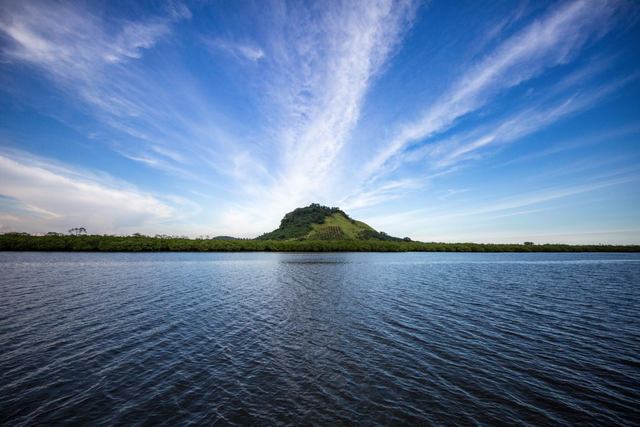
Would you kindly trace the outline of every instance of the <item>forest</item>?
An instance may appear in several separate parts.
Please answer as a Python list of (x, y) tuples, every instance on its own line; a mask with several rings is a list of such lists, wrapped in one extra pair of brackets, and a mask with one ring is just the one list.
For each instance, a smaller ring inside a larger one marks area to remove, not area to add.
[(97, 252), (240, 252), (247, 251), (302, 252), (640, 252), (640, 245), (577, 245), (555, 244), (502, 244), (448, 243), (404, 241), (356, 240), (313, 240), (299, 241), (231, 239), (194, 239), (163, 236), (151, 237), (138, 234), (131, 236), (88, 235), (80, 234), (66, 235), (55, 233), (43, 236), (35, 236), (24, 233), (7, 233), (0, 236), (0, 251), (54, 251)]

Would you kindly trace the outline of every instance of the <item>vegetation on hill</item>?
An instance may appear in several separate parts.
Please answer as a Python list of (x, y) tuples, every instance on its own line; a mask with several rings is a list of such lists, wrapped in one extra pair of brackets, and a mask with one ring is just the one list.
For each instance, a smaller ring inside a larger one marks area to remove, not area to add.
[(314, 203), (306, 207), (298, 208), (291, 212), (287, 213), (281, 221), (280, 226), (275, 230), (269, 233), (266, 233), (258, 237), (257, 240), (276, 240), (299, 239), (306, 238), (313, 230), (313, 224), (324, 224), (327, 217), (337, 214), (342, 214), (345, 218), (350, 219), (346, 214), (336, 207), (331, 208)]
[(361, 232), (367, 225), (347, 217), (342, 212), (338, 212), (324, 218), (324, 222), (320, 223), (312, 224), (312, 230), (307, 234), (306, 238), (309, 240), (341, 240), (346, 239), (357, 240)]
[(390, 236), (385, 233), (377, 231), (365, 223), (352, 219), (343, 211), (336, 207), (329, 207), (316, 204), (312, 204), (306, 207), (299, 208), (285, 215), (278, 229), (260, 236), (256, 240), (293, 240), (297, 241), (320, 240), (363, 240), (394, 241), (411, 241), (407, 238), (403, 239)]

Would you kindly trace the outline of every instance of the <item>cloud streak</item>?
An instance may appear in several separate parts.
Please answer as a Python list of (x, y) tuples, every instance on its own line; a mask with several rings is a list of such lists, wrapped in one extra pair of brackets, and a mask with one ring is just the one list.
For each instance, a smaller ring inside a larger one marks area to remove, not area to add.
[[(220, 165), (228, 164), (227, 159), (245, 149), (225, 127), (233, 127), (234, 122), (202, 94), (202, 87), (193, 75), (179, 73), (169, 65), (158, 68), (146, 66), (145, 56), (164, 42), (169, 45), (177, 24), (193, 18), (190, 10), (180, 3), (168, 3), (161, 11), (130, 19), (110, 19), (76, 2), (50, 2), (24, 1), (17, 7), (6, 7), (0, 18), (0, 31), (10, 40), (2, 53), (5, 60), (12, 63), (31, 66), (62, 90), (81, 114), (89, 113), (101, 124), (116, 130), (119, 134), (116, 139), (111, 139), (107, 142), (115, 151), (128, 159), (175, 176), (204, 183), (208, 182), (210, 172), (205, 169), (214, 165), (221, 174), (227, 172)], [(259, 54), (241, 46), (241, 51), (254, 58)]]
[(219, 51), (225, 52), (234, 56), (237, 58), (243, 58), (250, 61), (256, 62), (265, 56), (265, 52), (260, 48), (249, 44), (237, 43), (222, 39), (215, 38), (217, 39), (205, 39), (204, 43), (214, 52)]
[[(458, 120), (486, 105), (489, 99), (504, 91), (539, 75), (547, 69), (570, 62), (590, 38), (601, 36), (610, 26), (618, 2), (612, 1), (594, 2), (578, 0), (566, 4), (530, 24), (525, 28), (512, 36), (467, 70), (450, 89), (431, 106), (427, 108), (418, 120), (404, 125), (397, 134), (365, 168), (366, 176), (378, 177), (384, 165), (411, 145), (427, 140), (435, 135), (448, 129)], [(477, 147), (491, 143), (490, 139), (485, 138), (475, 142)]]
[[(609, 179), (597, 179), (587, 184), (531, 191), (514, 196), (497, 198), (489, 203), (483, 203), (474, 205), (464, 200), (465, 208), (455, 205), (447, 207), (421, 209), (397, 214), (370, 217), (365, 220), (374, 226), (384, 227), (402, 224), (403, 229), (423, 230), (424, 234), (417, 237), (426, 240), (434, 240), (426, 234), (427, 230), (439, 232), (437, 227), (455, 225), (458, 220), (473, 217), (475, 223), (488, 220), (541, 212), (553, 209), (545, 204), (581, 195), (603, 189), (640, 181), (640, 176), (630, 172), (637, 172), (637, 167), (633, 170), (624, 170), (619, 172), (618, 177), (606, 177)], [(521, 209), (535, 206), (541, 206), (534, 209)], [(442, 213), (442, 209), (454, 211)]]
[(125, 21), (112, 28), (92, 13), (75, 4), (54, 2), (15, 2), (10, 5), (6, 4), (0, 20), (0, 29), (12, 42), (2, 53), (11, 60), (29, 63), (44, 70), (60, 82), (67, 84), (83, 84), (87, 102), (98, 102), (90, 98), (92, 94), (91, 86), (110, 66), (141, 58), (143, 51), (152, 48), (160, 39), (171, 33), (171, 25), (175, 20), (190, 17), (189, 11), (184, 9), (167, 17), (153, 17), (143, 21)]
[(459, 134), (451, 139), (436, 143), (425, 147), (426, 151), (439, 158), (434, 165), (437, 169), (447, 167), (470, 158), (477, 158), (475, 152), (489, 146), (517, 140), (596, 105), (606, 97), (619, 90), (632, 81), (637, 79), (637, 74), (617, 80), (598, 88), (575, 93), (555, 103), (547, 103), (543, 106), (531, 107), (501, 121), (490, 130), (480, 128), (472, 132)]
[[(381, 68), (390, 57), (413, 21), (417, 5), (410, 1), (379, 0), (365, 3), (348, 2), (326, 10), (319, 17), (311, 16), (311, 12), (303, 8), (288, 9), (283, 18), (288, 24), (283, 24), (280, 34), (273, 35), (271, 49), (274, 53), (272, 72), (284, 74), (285, 78), (274, 78), (266, 88), (277, 104), (281, 126), (273, 127), (273, 133), (279, 144), (281, 156), (278, 162), (278, 176), (275, 182), (265, 187), (260, 181), (249, 185), (261, 197), (249, 203), (264, 207), (255, 211), (248, 206), (240, 207), (247, 217), (266, 218), (268, 223), (275, 223), (283, 211), (315, 200), (326, 201), (338, 199), (341, 191), (334, 181), (340, 155), (358, 121), (364, 98)], [(282, 39), (301, 28), (310, 29), (311, 35), (294, 37), (295, 43), (284, 43)], [(272, 211), (265, 212), (264, 206), (273, 207)]]

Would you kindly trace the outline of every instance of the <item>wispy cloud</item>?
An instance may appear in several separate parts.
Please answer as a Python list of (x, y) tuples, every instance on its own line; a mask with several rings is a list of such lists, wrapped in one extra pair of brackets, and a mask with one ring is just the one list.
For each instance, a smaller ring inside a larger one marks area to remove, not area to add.
[(439, 197), (440, 200), (444, 200), (452, 196), (453, 196), (471, 191), (471, 189), (448, 189), (443, 195)]
[(473, 131), (461, 133), (449, 139), (426, 146), (421, 150), (411, 154), (413, 158), (421, 151), (425, 151), (437, 159), (434, 163), (434, 167), (441, 168), (448, 167), (460, 161), (477, 158), (477, 151), (490, 146), (520, 139), (525, 136), (545, 128), (572, 115), (579, 113), (596, 105), (607, 96), (622, 88), (631, 81), (637, 79), (637, 75), (634, 74), (593, 89), (580, 91), (556, 102), (546, 102), (541, 105), (527, 108), (494, 124), (492, 129), (486, 129), (492, 126), (483, 126)]
[[(516, 195), (506, 196), (497, 196), (488, 202), (474, 202), (466, 199), (462, 204), (449, 204), (387, 215), (365, 217), (367, 223), (380, 228), (394, 227), (400, 231), (421, 230), (415, 238), (429, 241), (436, 240), (441, 228), (469, 227), (468, 219), (472, 216), (474, 225), (485, 221), (516, 216), (535, 214), (546, 211), (557, 209), (557, 201), (566, 200), (603, 189), (640, 181), (637, 169), (624, 169), (607, 176), (595, 176), (592, 182), (581, 185), (566, 186), (522, 192)], [(452, 240), (444, 239), (450, 241), (456, 241), (452, 234)], [(490, 237), (482, 241), (491, 241)], [(467, 239), (472, 238), (471, 234)]]
[(537, 159), (567, 151), (584, 147), (605, 141), (621, 137), (640, 133), (640, 125), (631, 125), (620, 128), (597, 133), (597, 134), (562, 142), (544, 150), (510, 159), (495, 166), (496, 167), (501, 167)]
[[(122, 137), (108, 142), (119, 153), (130, 159), (171, 174), (177, 174), (185, 178), (194, 178), (195, 174), (187, 172), (185, 164), (201, 163), (207, 158), (218, 158), (235, 152), (235, 144), (228, 144), (235, 138), (223, 129), (222, 123), (233, 123), (203, 95), (194, 77), (189, 74), (177, 74), (169, 65), (157, 70), (146, 66), (144, 55), (164, 42), (169, 43), (176, 24), (192, 17), (189, 9), (177, 2), (171, 2), (161, 11), (134, 19), (110, 19), (79, 2), (48, 2), (26, 1), (11, 7), (6, 6), (0, 17), (0, 31), (10, 40), (2, 54), (4, 60), (14, 63), (27, 64), (52, 81), (65, 93), (83, 114), (91, 114), (102, 124), (121, 132)], [(180, 155), (166, 146), (179, 147)]]
[[(615, 1), (592, 2), (579, 0), (562, 5), (544, 17), (535, 21), (505, 41), (480, 61), (470, 66), (452, 87), (431, 106), (427, 108), (420, 118), (414, 122), (404, 125), (398, 133), (366, 167), (364, 172), (369, 176), (378, 176), (384, 164), (411, 145), (429, 138), (449, 128), (459, 119), (481, 108), (495, 95), (507, 89), (518, 85), (540, 74), (546, 69), (569, 62), (590, 38), (600, 36), (609, 28), (617, 5)], [(481, 146), (491, 142), (490, 137), (475, 141), (476, 146)]]
[(618, 178), (605, 180), (598, 182), (577, 186), (557, 189), (545, 190), (537, 192), (531, 192), (502, 200), (487, 206), (466, 210), (465, 212), (452, 216), (468, 216), (502, 211), (534, 205), (596, 190), (616, 185), (638, 181), (640, 176), (636, 175), (631, 175)]
[[(277, 163), (279, 179), (265, 187), (260, 181), (252, 185), (261, 196), (259, 201), (253, 200), (249, 204), (273, 207), (273, 212), (265, 212), (264, 208), (252, 211), (251, 207), (243, 208), (246, 215), (267, 219), (268, 223), (275, 223), (283, 210), (316, 200), (329, 202), (338, 198), (330, 189), (336, 189), (334, 180), (340, 154), (358, 121), (364, 97), (379, 71), (412, 23), (417, 5), (409, 1), (378, 0), (373, 2), (336, 4), (317, 15), (301, 6), (285, 10), (279, 32), (272, 35), (270, 52), (274, 52), (272, 73), (278, 74), (267, 85), (267, 90), (278, 114), (279, 122), (272, 130), (274, 137), (282, 144), (278, 148), (282, 154)], [(303, 29), (307, 36), (299, 34)]]
[(151, 48), (162, 38), (170, 34), (172, 21), (191, 16), (186, 8), (175, 11), (167, 17), (152, 17), (142, 21), (125, 21), (111, 27), (97, 16), (80, 5), (66, 2), (27, 2), (6, 3), (0, 19), (0, 29), (12, 42), (3, 53), (6, 57), (16, 61), (26, 62), (41, 68), (60, 81), (70, 84), (84, 84), (89, 88), (96, 78), (100, 78), (109, 66), (141, 57), (143, 50)]
[(251, 61), (256, 62), (265, 56), (265, 53), (262, 48), (249, 44), (234, 42), (219, 38), (212, 39), (205, 39), (204, 43), (214, 52), (218, 51), (233, 55), (237, 58), (242, 58)]
[(412, 190), (419, 188), (423, 188), (423, 184), (419, 180), (413, 179), (403, 179), (405, 180), (387, 181), (382, 185), (377, 186), (373, 189), (362, 191), (356, 196), (343, 199), (340, 204), (345, 210), (353, 210), (365, 207), (372, 206), (388, 201), (400, 199), (406, 196)]

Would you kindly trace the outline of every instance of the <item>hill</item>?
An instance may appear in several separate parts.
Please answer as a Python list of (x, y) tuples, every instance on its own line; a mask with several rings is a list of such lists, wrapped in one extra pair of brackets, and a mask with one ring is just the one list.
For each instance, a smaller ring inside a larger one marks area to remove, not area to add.
[(356, 240), (399, 241), (411, 241), (407, 238), (403, 239), (390, 236), (383, 232), (379, 232), (363, 222), (352, 219), (343, 211), (336, 207), (327, 207), (315, 203), (308, 206), (296, 209), (286, 214), (282, 220), (278, 229), (260, 236), (256, 240), (284, 240), (295, 241), (318, 240)]

